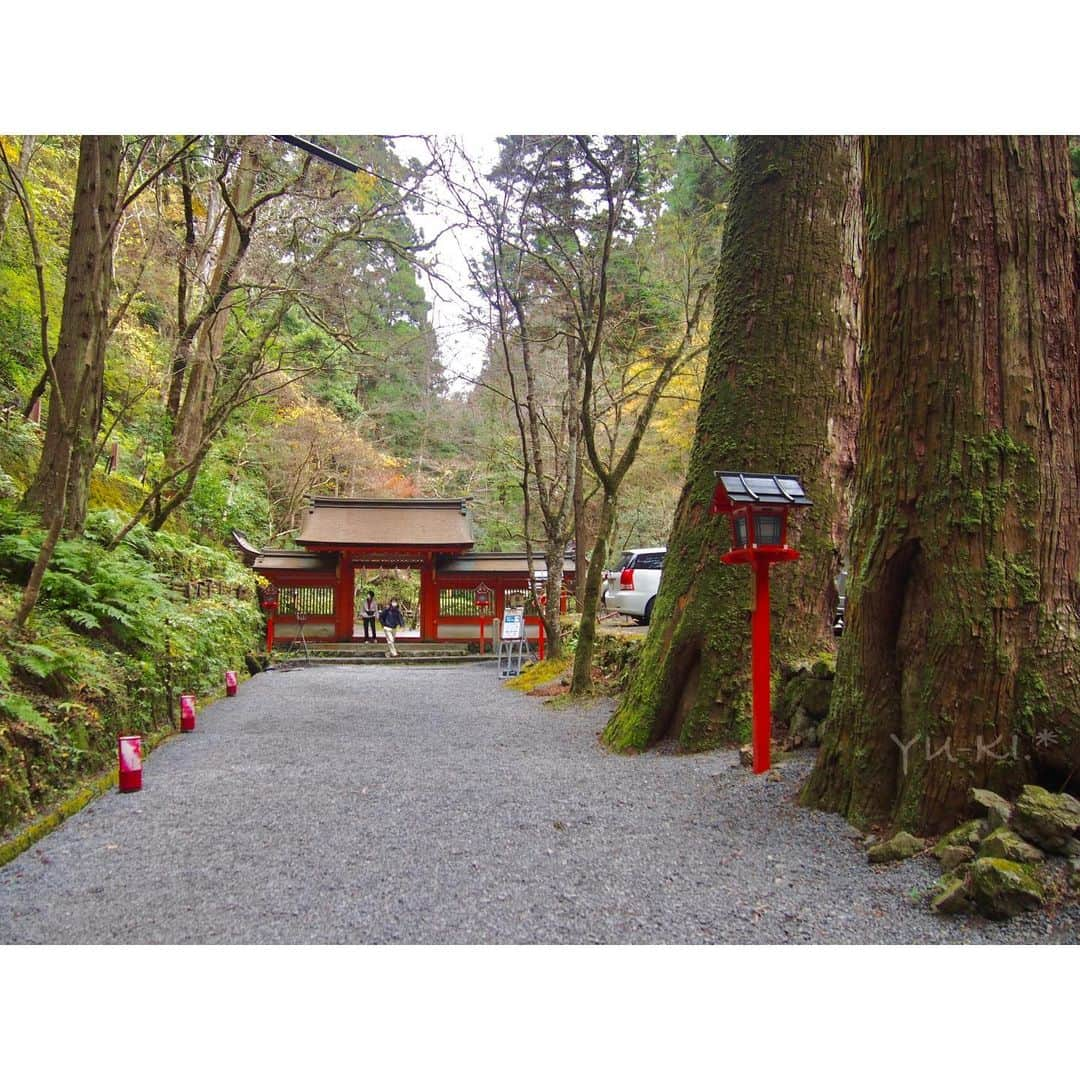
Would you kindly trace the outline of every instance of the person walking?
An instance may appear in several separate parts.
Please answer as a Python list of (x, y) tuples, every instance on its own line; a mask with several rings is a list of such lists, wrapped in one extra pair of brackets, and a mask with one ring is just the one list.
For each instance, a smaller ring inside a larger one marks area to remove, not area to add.
[(376, 621), (379, 611), (374, 592), (369, 589), (363, 602), (361, 611), (363, 626), (363, 642), (368, 642), (370, 633), (370, 641), (377, 642)]
[(388, 606), (380, 613), (380, 621), (383, 627), (388, 647), (387, 657), (399, 657), (395, 642), (395, 634), (398, 629), (404, 626), (405, 620), (397, 599), (393, 598)]

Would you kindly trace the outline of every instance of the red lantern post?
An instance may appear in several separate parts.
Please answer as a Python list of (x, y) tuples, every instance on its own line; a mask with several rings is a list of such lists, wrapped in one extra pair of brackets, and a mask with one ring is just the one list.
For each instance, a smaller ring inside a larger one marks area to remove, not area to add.
[(261, 605), (267, 613), (266, 648), (268, 654), (272, 651), (274, 643), (274, 620), (278, 607), (278, 589), (276, 585), (270, 584), (261, 589)]
[(790, 508), (812, 505), (796, 476), (718, 472), (711, 512), (729, 514), (732, 522), (732, 549), (720, 558), (728, 565), (744, 563), (752, 568), (754, 575), (754, 603), (751, 626), (752, 724), (753, 771), (760, 774), (770, 769), (770, 744), (771, 732), (769, 567), (774, 563), (796, 560), (800, 553), (787, 545), (787, 516)]
[(134, 792), (141, 789), (142, 772), (141, 749), (141, 737), (138, 735), (118, 736), (118, 772), (119, 778), (118, 787), (120, 792)]
[(485, 649), (484, 631), (485, 623), (485, 613), (490, 605), (491, 595), (491, 590), (482, 582), (476, 586), (474, 593), (474, 606), (480, 613), (480, 655), (483, 656)]
[(195, 730), (196, 715), (195, 696), (191, 694), (184, 694), (180, 696), (181, 714), (181, 721), (180, 730), (183, 732), (190, 732)]

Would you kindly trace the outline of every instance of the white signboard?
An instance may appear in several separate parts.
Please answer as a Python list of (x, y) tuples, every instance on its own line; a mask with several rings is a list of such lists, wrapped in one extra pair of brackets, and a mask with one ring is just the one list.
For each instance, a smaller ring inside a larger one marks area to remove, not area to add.
[(505, 641), (510, 640), (520, 640), (524, 635), (524, 608), (507, 609), (504, 613), (501, 629), (501, 639)]

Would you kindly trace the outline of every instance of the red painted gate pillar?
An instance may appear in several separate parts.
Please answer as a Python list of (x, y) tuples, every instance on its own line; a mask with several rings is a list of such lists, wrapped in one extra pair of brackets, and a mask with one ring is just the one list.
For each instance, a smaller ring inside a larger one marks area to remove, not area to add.
[(354, 606), (355, 568), (351, 558), (344, 553), (339, 556), (337, 580), (335, 595), (335, 639), (339, 641), (351, 641), (354, 635)]
[(426, 557), (421, 566), (420, 597), (420, 640), (431, 641), (437, 640), (437, 622), (439, 602), (439, 595), (434, 572), (433, 557)]

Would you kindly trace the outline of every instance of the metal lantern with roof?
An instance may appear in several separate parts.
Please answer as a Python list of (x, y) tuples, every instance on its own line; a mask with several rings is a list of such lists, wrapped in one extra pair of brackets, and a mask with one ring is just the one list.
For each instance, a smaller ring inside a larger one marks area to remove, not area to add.
[(752, 562), (766, 556), (770, 562), (788, 561), (798, 557), (798, 553), (787, 546), (788, 514), (791, 508), (812, 505), (797, 476), (732, 472), (716, 472), (717, 481), (711, 509), (713, 514), (724, 513), (730, 515), (732, 527), (732, 549), (721, 558), (727, 564)]
[(749, 473), (718, 471), (711, 509), (712, 514), (727, 514), (732, 521), (732, 548), (720, 558), (726, 564), (748, 564), (753, 568), (755, 587), (752, 621), (753, 767), (755, 774), (769, 770), (771, 725), (770, 676), (769, 566), (774, 563), (796, 560), (800, 554), (787, 543), (788, 515), (791, 509), (812, 505), (798, 477), (791, 475)]

